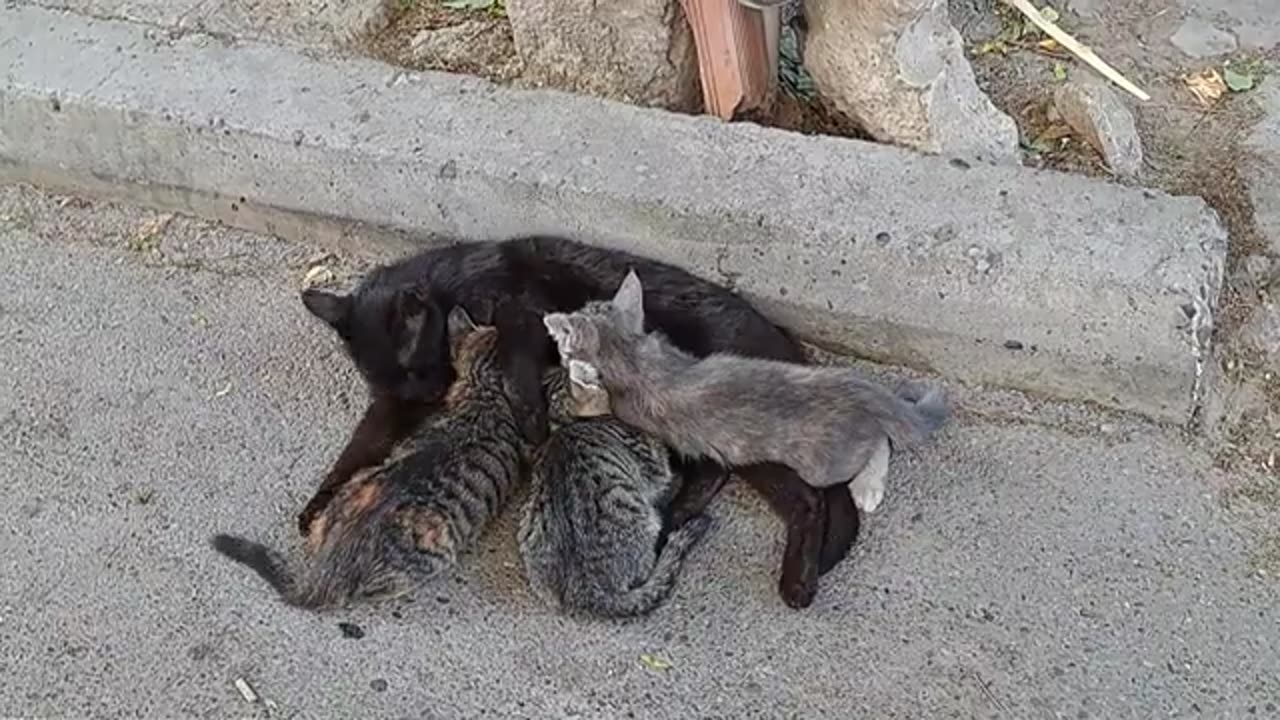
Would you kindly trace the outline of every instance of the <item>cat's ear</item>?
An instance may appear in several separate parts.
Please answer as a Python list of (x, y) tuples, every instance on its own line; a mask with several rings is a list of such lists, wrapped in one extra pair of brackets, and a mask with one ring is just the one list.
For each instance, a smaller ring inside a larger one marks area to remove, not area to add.
[(636, 333), (642, 333), (644, 321), (643, 298), (643, 290), (640, 280), (632, 268), (622, 282), (611, 303), (622, 318), (627, 330)]
[(572, 328), (567, 315), (563, 313), (550, 313), (543, 316), (543, 323), (552, 339), (559, 345), (568, 342), (570, 338)]
[(465, 335), (477, 329), (478, 328), (464, 308), (460, 305), (455, 305), (448, 315), (447, 324), (448, 333), (451, 343), (456, 341)]
[(349, 323), (353, 307), (353, 302), (350, 296), (314, 288), (304, 290), (301, 294), (301, 298), (304, 305), (311, 314), (325, 322), (340, 333), (345, 331)]

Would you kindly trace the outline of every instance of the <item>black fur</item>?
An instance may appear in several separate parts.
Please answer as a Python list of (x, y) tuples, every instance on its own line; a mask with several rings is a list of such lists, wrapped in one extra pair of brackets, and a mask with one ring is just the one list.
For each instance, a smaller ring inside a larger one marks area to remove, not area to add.
[[(537, 443), (547, 436), (546, 408), (541, 386), (541, 367), (557, 362), (555, 347), (540, 320), (546, 312), (575, 310), (588, 301), (610, 299), (629, 269), (635, 269), (643, 284), (646, 326), (663, 331), (679, 348), (698, 356), (720, 351), (793, 362), (805, 362), (799, 343), (731, 291), (665, 263), (556, 237), (525, 237), (497, 243), (463, 243), (427, 251), (372, 271), (349, 297), (309, 289), (302, 294), (305, 305), (339, 334), (354, 362), (370, 385), (375, 400), (333, 470), (298, 519), (303, 531), (338, 486), (363, 465), (374, 464), (415, 418), (400, 409), (436, 402), (452, 380), (443, 320), (452, 307), (461, 304), (477, 322), (499, 327), (499, 353), (511, 379), (524, 434)], [(790, 606), (803, 607), (811, 602), (819, 573), (829, 569), (848, 553), (858, 530), (856, 511), (844, 485), (838, 493), (811, 488), (783, 466), (765, 465), (737, 470), (788, 522), (788, 543), (780, 591)], [(417, 288), (416, 297), (438, 321), (425, 325), (414, 355), (406, 366), (396, 357), (397, 298), (405, 287)]]

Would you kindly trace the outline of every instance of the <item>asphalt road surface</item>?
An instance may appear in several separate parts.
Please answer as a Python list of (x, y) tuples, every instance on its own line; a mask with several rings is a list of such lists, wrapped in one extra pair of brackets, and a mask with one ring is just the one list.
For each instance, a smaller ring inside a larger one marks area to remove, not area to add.
[[(1033, 718), (1280, 717), (1280, 494), (1275, 479), (1217, 470), (1211, 452), (1178, 432), (1092, 411), (956, 388), (961, 412), (930, 449), (893, 460), (887, 504), (872, 516), (853, 555), (826, 578), (814, 607), (798, 613), (781, 605), (774, 588), (782, 528), (753, 495), (735, 485), (712, 506), (718, 527), (692, 556), (671, 603), (646, 620), (627, 623), (570, 621), (539, 605), (526, 588), (516, 557), (512, 508), (453, 577), (406, 601), (318, 615), (286, 607), (252, 573), (215, 555), (206, 542), (215, 531), (235, 531), (281, 544), (294, 543), (293, 517), (339, 449), (364, 402), (364, 390), (330, 333), (309, 318), (296, 298), (299, 281), (321, 257), (308, 248), (184, 218), (0, 187), (0, 468), (8, 500), (0, 506), (0, 716), (178, 716), (494, 718)], [(251, 703), (235, 687), (239, 678), (255, 691)], [(351, 638), (338, 624), (354, 623), (364, 634)], [(343, 258), (329, 258), (339, 275), (351, 268)]]

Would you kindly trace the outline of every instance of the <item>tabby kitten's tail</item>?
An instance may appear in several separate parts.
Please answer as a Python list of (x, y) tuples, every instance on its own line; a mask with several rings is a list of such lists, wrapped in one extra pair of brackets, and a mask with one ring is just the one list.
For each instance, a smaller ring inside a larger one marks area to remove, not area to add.
[(227, 534), (216, 534), (211, 542), (214, 549), (225, 556), (252, 569), (261, 577), (278, 593), (287, 600), (292, 596), (294, 581), (288, 567), (288, 562), (282, 554), (262, 544)]
[(670, 532), (648, 579), (643, 583), (622, 593), (596, 592), (593, 597), (584, 599), (585, 610), (597, 616), (616, 618), (634, 617), (649, 613), (665, 602), (672, 592), (685, 559), (694, 546), (704, 537), (711, 526), (711, 519), (705, 515), (698, 515), (687, 520), (679, 527)]

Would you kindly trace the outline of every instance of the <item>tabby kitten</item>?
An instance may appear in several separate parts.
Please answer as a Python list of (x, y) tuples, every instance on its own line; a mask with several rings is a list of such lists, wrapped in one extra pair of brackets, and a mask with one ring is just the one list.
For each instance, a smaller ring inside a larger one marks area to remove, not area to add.
[(667, 534), (663, 543), (664, 518), (681, 483), (670, 462), (670, 454), (663, 442), (640, 432), (608, 415), (608, 396), (596, 386), (589, 388), (561, 368), (552, 368), (544, 377), (552, 435), (534, 456), (530, 495), (523, 512), (518, 534), (519, 547), (530, 586), (541, 599), (567, 613), (616, 618), (644, 615), (659, 607), (670, 595), (687, 554), (711, 526), (708, 516), (695, 514)]
[(887, 467), (889, 446), (901, 449), (925, 439), (944, 423), (949, 411), (939, 390), (931, 389), (921, 393), (906, 385), (896, 394), (846, 368), (818, 367), (718, 353), (699, 359), (680, 350), (658, 331), (646, 333), (640, 278), (629, 272), (612, 300), (589, 303), (576, 313), (549, 313), (543, 320), (567, 364), (586, 364), (577, 374), (588, 383), (593, 372), (609, 394), (612, 409), (621, 420), (658, 437), (687, 457), (708, 457), (730, 467), (773, 461), (791, 467), (811, 486), (828, 487), (859, 478), (850, 486), (856, 502), (867, 512), (874, 510), (883, 496), (883, 468)]
[(454, 307), (446, 321), (456, 377), (445, 395), (443, 413), (429, 420), (399, 445), (382, 466), (361, 471), (345, 484), (313, 522), (306, 539), (305, 559), (290, 564), (281, 554), (255, 542), (223, 534), (213, 537), (213, 547), (223, 554), (252, 568), (291, 605), (315, 609), (339, 606), (356, 599), (398, 596), (452, 568), (460, 552), (468, 550), (508, 499), (520, 475), (524, 443), (505, 387), (506, 381), (496, 355), (497, 329), (475, 326), (462, 307)]

